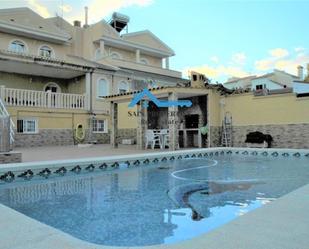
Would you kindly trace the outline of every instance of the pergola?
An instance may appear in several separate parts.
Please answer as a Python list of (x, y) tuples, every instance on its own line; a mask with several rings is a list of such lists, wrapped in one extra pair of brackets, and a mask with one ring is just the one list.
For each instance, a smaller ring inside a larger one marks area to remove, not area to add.
[[(158, 100), (165, 100), (171, 101), (184, 100), (188, 98), (200, 96), (208, 96), (211, 91), (211, 89), (203, 87), (162, 87), (158, 88), (148, 89)], [(142, 91), (137, 91), (124, 93), (115, 95), (106, 96), (105, 99), (110, 102), (111, 106), (111, 145), (116, 148), (118, 146), (117, 142), (118, 124), (117, 126), (118, 114), (118, 104), (123, 103), (127, 103), (129, 104), (136, 95), (142, 92)], [(145, 101), (149, 101), (149, 98), (144, 96), (137, 104), (137, 113), (139, 114), (137, 117), (137, 135), (136, 140), (138, 149), (145, 149), (145, 135), (148, 128), (148, 113), (144, 103)], [(179, 108), (178, 105), (168, 106), (168, 119), (169, 141), (169, 150), (176, 150), (178, 147), (178, 126), (179, 122), (178, 117), (178, 112)], [(209, 98), (206, 98), (205, 106), (209, 107)], [(209, 120), (209, 113), (207, 110), (207, 120)], [(209, 138), (207, 146), (208, 148), (210, 144)], [(199, 147), (202, 147), (201, 143), (199, 143)]]

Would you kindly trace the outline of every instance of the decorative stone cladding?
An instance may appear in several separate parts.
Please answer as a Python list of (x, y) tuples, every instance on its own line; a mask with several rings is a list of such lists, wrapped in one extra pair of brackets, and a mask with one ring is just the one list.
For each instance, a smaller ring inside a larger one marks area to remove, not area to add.
[(219, 147), (221, 144), (221, 133), (220, 135), (221, 131), (221, 127), (219, 126), (210, 126), (209, 137), (210, 135), (210, 147)]
[(38, 146), (55, 145), (70, 145), (74, 144), (73, 133), (74, 132), (70, 129), (40, 129), (38, 133), (36, 134), (27, 134), (15, 133), (15, 142), (14, 146), (17, 147), (34, 147)]
[(85, 131), (85, 139), (83, 143), (91, 143), (96, 142), (98, 144), (109, 144), (110, 142), (110, 133), (90, 133), (90, 131), (91, 130), (87, 129)]
[(233, 126), (233, 147), (246, 147), (245, 141), (246, 135), (250, 132), (258, 131), (265, 134), (269, 134), (273, 137), (273, 141), (271, 147), (276, 148), (286, 148), (305, 149), (309, 149), (309, 124), (287, 124), (283, 125), (259, 125), (237, 126)]
[(8, 152), (4, 153), (0, 153), (0, 164), (11, 163), (20, 163), (22, 160), (22, 154), (19, 152)]
[(125, 139), (134, 139), (135, 143), (136, 143), (137, 130), (135, 129), (119, 129), (117, 135), (117, 142), (121, 144), (122, 140)]
[[(73, 130), (69, 129), (40, 129), (37, 134), (27, 134), (15, 133), (15, 142), (14, 147), (35, 147), (39, 146), (60, 145), (74, 145)], [(110, 143), (110, 133), (92, 133), (92, 136), (87, 128), (85, 131), (85, 138), (84, 143), (88, 143), (96, 141), (97, 143), (108, 144)]]

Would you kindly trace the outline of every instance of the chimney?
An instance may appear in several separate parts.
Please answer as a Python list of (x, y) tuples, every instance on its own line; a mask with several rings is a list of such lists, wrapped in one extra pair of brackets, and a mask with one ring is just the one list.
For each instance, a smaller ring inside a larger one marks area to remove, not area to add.
[(81, 27), (81, 22), (77, 20), (75, 20), (74, 23), (74, 27)]
[(303, 80), (304, 78), (304, 69), (300, 64), (297, 68), (298, 72), (298, 75), (297, 75), (300, 80)]
[(85, 23), (83, 27), (86, 28), (88, 28), (89, 27), (88, 22), (88, 8), (86, 5), (85, 10)]

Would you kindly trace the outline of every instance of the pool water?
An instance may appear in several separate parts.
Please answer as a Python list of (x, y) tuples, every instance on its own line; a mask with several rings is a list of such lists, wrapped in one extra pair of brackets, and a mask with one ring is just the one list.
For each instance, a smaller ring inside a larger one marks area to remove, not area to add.
[(111, 171), (69, 175), (47, 179), (32, 180), (0, 185), (0, 202), (26, 215), (78, 238), (96, 244), (116, 246), (140, 246), (160, 244), (169, 244), (188, 239), (207, 232), (298, 188), (309, 182), (309, 158), (271, 158), (260, 156), (225, 155), (205, 158), (193, 158), (163, 162), (145, 165), (127, 169), (122, 168)]

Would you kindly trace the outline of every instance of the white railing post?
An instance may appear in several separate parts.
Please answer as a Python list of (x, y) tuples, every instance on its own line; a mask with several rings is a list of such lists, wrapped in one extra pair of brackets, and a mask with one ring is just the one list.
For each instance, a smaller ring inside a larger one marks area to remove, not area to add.
[(71, 109), (81, 109), (88, 110), (89, 106), (89, 94), (82, 94), (60, 93), (54, 93), (50, 91), (45, 92), (41, 91), (36, 91), (21, 89), (5, 88), (4, 86), (0, 86), (0, 98), (6, 105), (13, 106), (18, 106), (39, 107), (48, 108)]

